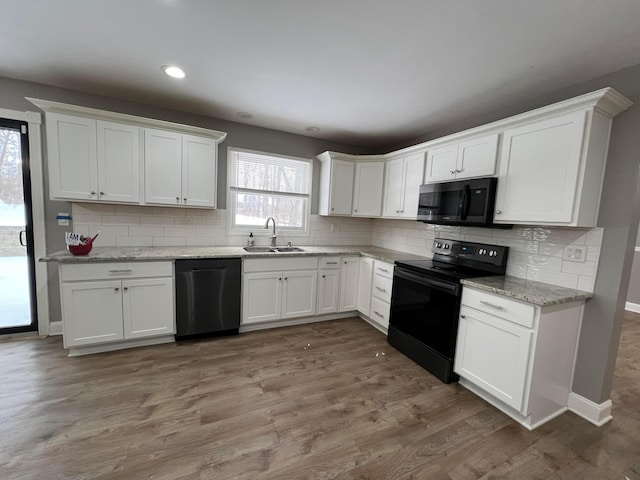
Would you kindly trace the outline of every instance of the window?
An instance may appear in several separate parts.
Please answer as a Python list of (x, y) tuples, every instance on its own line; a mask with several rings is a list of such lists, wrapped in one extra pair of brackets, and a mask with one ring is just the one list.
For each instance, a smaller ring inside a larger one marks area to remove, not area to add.
[(228, 151), (228, 211), (230, 231), (234, 233), (244, 233), (264, 227), (267, 217), (274, 217), (279, 231), (284, 231), (288, 234), (307, 234), (309, 222), (312, 160), (302, 159), (246, 150), (230, 147)]

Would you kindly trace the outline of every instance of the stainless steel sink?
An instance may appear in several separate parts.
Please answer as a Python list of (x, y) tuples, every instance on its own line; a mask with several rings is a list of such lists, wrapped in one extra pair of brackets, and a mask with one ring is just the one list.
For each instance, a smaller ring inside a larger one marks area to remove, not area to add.
[(276, 247), (275, 249), (276, 251), (282, 253), (297, 252), (301, 252), (305, 251), (301, 248), (297, 247)]
[(244, 247), (244, 250), (248, 252), (267, 253), (272, 253), (270, 252), (276, 253), (276, 251), (273, 247), (265, 246), (246, 246), (248, 247)]
[(248, 247), (243, 247), (245, 251), (249, 252), (258, 253), (283, 253), (300, 252), (304, 252), (303, 248), (284, 246), (280, 247), (260, 246), (246, 246)]

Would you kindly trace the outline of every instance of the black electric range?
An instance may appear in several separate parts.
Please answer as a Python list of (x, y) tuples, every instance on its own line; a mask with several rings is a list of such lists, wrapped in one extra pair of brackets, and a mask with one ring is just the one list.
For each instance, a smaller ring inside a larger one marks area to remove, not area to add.
[(446, 383), (458, 380), (458, 376), (453, 372), (453, 366), (458, 326), (458, 319), (462, 290), (461, 279), (505, 274), (509, 247), (445, 239), (434, 239), (432, 260), (397, 261), (394, 272), (388, 340), (390, 344), (421, 365)]

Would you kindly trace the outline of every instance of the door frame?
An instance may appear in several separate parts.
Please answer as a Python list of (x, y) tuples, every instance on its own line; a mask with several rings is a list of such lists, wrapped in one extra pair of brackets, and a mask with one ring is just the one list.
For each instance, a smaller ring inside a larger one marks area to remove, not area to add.
[(36, 306), (36, 313), (38, 320), (38, 334), (47, 336), (50, 332), (49, 300), (47, 279), (48, 275), (47, 264), (37, 260), (46, 255), (46, 243), (45, 220), (43, 170), (42, 141), (41, 129), (42, 123), (42, 116), (39, 112), (11, 110), (0, 108), (0, 118), (21, 121), (27, 123), (29, 143), (30, 165), (30, 184), (32, 205), (33, 249), (35, 266), (34, 291)]

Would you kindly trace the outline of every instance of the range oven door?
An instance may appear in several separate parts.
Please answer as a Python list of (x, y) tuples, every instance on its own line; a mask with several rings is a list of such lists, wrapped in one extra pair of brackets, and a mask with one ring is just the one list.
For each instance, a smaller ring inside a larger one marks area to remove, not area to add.
[(450, 282), (433, 278), (396, 266), (394, 272), (388, 342), (446, 383), (457, 381), (458, 376), (453, 373), (453, 363), (457, 333), (461, 291), (461, 285), (457, 282)]

